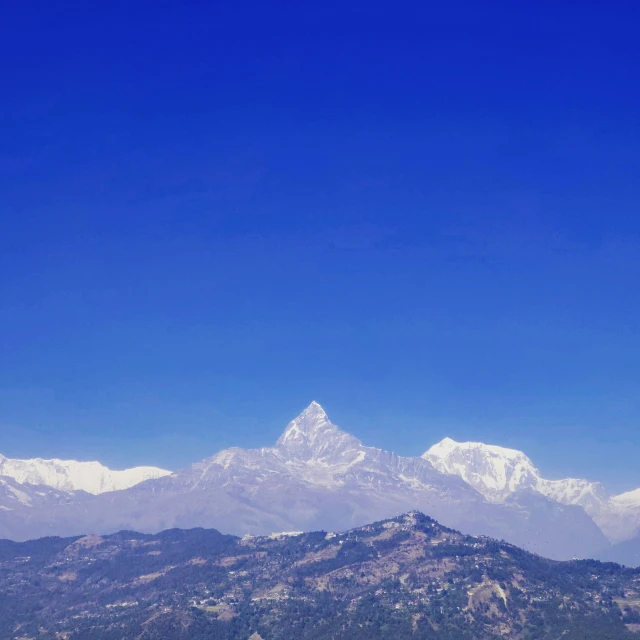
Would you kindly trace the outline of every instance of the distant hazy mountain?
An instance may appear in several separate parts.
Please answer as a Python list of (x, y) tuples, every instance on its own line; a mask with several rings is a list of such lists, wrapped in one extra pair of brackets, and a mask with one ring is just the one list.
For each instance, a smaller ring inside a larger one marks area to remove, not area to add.
[(80, 508), (84, 499), (93, 497), (83, 492), (66, 492), (42, 485), (20, 484), (12, 478), (5, 476), (0, 476), (0, 538), (18, 540), (30, 538), (48, 534), (57, 509), (64, 505), (73, 505), (74, 509)]
[(389, 452), (363, 445), (360, 441), (332, 424), (320, 405), (314, 402), (288, 426), (274, 447), (254, 450), (228, 449), (174, 474), (140, 483), (128, 489), (94, 496), (79, 496), (58, 507), (35, 524), (32, 519), (24, 520), (21, 538), (55, 533), (66, 535), (83, 532), (107, 532), (125, 528), (153, 532), (172, 527), (206, 526), (237, 534), (264, 534), (275, 531), (325, 529), (342, 530), (404, 511), (420, 509), (445, 523), (469, 533), (490, 535), (501, 538), (552, 558), (590, 557), (609, 545), (606, 538), (581, 507), (561, 504), (525, 487), (512, 493), (500, 503), (489, 500), (460, 477), (439, 471), (430, 461), (417, 457), (401, 457)]
[(614, 562), (632, 567), (636, 567), (640, 566), (640, 536), (615, 544), (603, 551), (600, 555), (600, 560)]
[(80, 490), (93, 494), (99, 494), (105, 492), (126, 489), (146, 480), (158, 478), (169, 474), (169, 471), (153, 467), (139, 467), (123, 470), (112, 470), (95, 461), (89, 462), (79, 462), (71, 460), (45, 459), (40, 458), (23, 460), (17, 459), (10, 459), (0, 455), (0, 476), (9, 476), (21, 484), (42, 485), (66, 491), (73, 491)]
[(456, 442), (448, 437), (423, 454), (423, 458), (432, 463), (439, 471), (460, 477), (477, 490), (490, 501), (500, 503), (516, 492), (524, 490), (531, 490), (562, 504), (580, 506), (590, 515), (610, 541), (616, 543), (633, 537), (640, 532), (640, 489), (615, 496), (609, 496), (601, 484), (582, 479), (547, 480), (541, 477), (540, 473), (529, 458), (521, 451), (475, 442)]

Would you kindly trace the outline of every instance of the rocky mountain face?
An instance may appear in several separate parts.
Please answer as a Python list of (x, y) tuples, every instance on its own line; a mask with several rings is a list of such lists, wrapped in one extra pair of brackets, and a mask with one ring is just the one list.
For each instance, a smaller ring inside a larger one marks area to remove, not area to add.
[(83, 503), (83, 496), (90, 498), (89, 494), (82, 492), (68, 492), (41, 485), (20, 484), (10, 477), (0, 476), (0, 538), (6, 538), (14, 540), (20, 540), (40, 535), (48, 530), (53, 514), (64, 505), (80, 508)]
[[(176, 473), (154, 470), (159, 476), (120, 490), (99, 492), (101, 473), (83, 484), (73, 475), (40, 474), (43, 484), (30, 484), (36, 475), (13, 477), (0, 475), (0, 536), (23, 539), (47, 535), (73, 535), (81, 532), (106, 533), (126, 528), (152, 533), (172, 527), (214, 527), (236, 535), (263, 535), (274, 531), (327, 529), (342, 530), (416, 508), (465, 533), (491, 535), (551, 558), (598, 557), (611, 544), (602, 532), (614, 517), (605, 509), (617, 499), (608, 500), (599, 485), (578, 480), (543, 480), (531, 461), (521, 452), (473, 443), (457, 443), (448, 439), (431, 448), (423, 457), (405, 457), (367, 446), (332, 423), (320, 405), (314, 402), (288, 425), (274, 446), (260, 449), (230, 448)], [(625, 525), (609, 527), (633, 537), (633, 494), (615, 513)], [(86, 490), (61, 490), (62, 478)]]
[[(106, 493), (87, 499), (86, 495), (59, 505), (39, 521), (26, 520), (20, 538), (56, 534), (68, 535), (84, 531), (102, 533), (125, 529), (154, 532), (173, 527), (217, 527), (229, 533), (261, 535), (274, 531), (327, 529), (342, 530), (411, 509), (423, 510), (448, 525), (469, 533), (490, 535), (505, 539), (552, 558), (591, 557), (609, 545), (602, 533), (581, 508), (562, 505), (535, 493), (517, 492), (507, 501), (497, 504), (488, 500), (461, 478), (438, 471), (427, 459), (406, 457), (363, 445), (360, 441), (332, 424), (320, 405), (313, 403), (289, 424), (274, 447), (255, 450), (227, 449), (183, 471), (138, 484), (126, 490)], [(6, 512), (5, 517), (15, 519), (15, 513)], [(19, 521), (11, 529), (20, 532)]]
[(93, 494), (126, 489), (146, 480), (162, 477), (169, 474), (169, 471), (153, 467), (139, 467), (123, 470), (112, 470), (102, 465), (98, 462), (82, 462), (54, 459), (46, 460), (38, 458), (26, 460), (10, 459), (0, 455), (0, 476), (9, 477), (21, 484), (36, 485), (43, 485), (65, 491), (76, 491), (80, 490)]
[(423, 454), (423, 458), (431, 462), (438, 471), (460, 477), (494, 503), (502, 503), (515, 493), (524, 490), (533, 491), (561, 504), (580, 506), (596, 523), (611, 542), (616, 543), (629, 539), (640, 533), (640, 489), (611, 497), (600, 483), (571, 478), (559, 480), (544, 479), (531, 460), (522, 452), (497, 446), (471, 442), (460, 443), (446, 438)]
[(263, 537), (223, 535), (214, 530), (169, 530), (153, 536), (126, 531), (110, 535), (43, 539), (20, 543), (0, 541), (0, 637), (12, 640), (35, 638), (78, 640), (138, 639), (311, 640), (349, 639), (354, 640), (470, 640), (497, 638), (524, 640), (632, 640), (640, 629), (640, 571), (594, 561), (554, 562), (491, 538), (465, 536), (416, 511), (410, 513), (340, 533), (275, 534)]

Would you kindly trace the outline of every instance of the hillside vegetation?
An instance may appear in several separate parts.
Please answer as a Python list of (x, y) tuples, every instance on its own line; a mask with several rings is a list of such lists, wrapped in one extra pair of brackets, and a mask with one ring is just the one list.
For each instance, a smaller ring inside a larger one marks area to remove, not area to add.
[(594, 561), (553, 562), (491, 538), (464, 536), (415, 511), (402, 516), (338, 534), (322, 532), (239, 538), (204, 529), (166, 531), (153, 536), (124, 531), (113, 535), (41, 539), (23, 543), (0, 541), (0, 639), (41, 638), (54, 640), (189, 639), (259, 640), (404, 639), (458, 640), (512, 638), (535, 640), (585, 640), (634, 638), (640, 627), (640, 571)]

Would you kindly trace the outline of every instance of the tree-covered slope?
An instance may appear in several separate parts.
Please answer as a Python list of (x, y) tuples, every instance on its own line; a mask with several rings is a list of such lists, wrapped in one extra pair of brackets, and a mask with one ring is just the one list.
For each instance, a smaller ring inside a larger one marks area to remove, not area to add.
[(338, 534), (322, 532), (241, 539), (211, 530), (170, 530), (153, 536), (127, 532), (102, 537), (48, 538), (22, 543), (0, 542), (0, 638), (43, 638), (72, 640), (214, 638), (226, 639), (327, 640), (334, 638), (425, 638), (458, 640), (479, 638), (566, 639), (587, 640), (632, 638), (640, 620), (640, 571), (592, 561), (553, 562), (505, 543), (462, 535), (417, 512), (413, 513)]

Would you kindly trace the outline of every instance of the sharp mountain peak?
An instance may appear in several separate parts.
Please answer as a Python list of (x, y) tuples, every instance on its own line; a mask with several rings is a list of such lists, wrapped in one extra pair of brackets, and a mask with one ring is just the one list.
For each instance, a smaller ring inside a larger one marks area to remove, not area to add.
[(320, 404), (314, 400), (306, 409), (290, 422), (276, 444), (276, 448), (299, 459), (313, 459), (324, 457), (342, 449), (361, 445), (360, 441), (333, 424)]
[[(396, 513), (403, 508), (421, 508), (457, 527), (495, 535), (521, 543), (538, 552), (551, 553), (551, 547), (540, 547), (541, 539), (552, 543), (555, 556), (583, 554), (607, 546), (605, 535), (615, 541), (630, 539), (640, 531), (640, 490), (612, 500), (598, 483), (578, 479), (546, 480), (523, 452), (478, 442), (458, 442), (446, 437), (421, 457), (399, 457), (392, 452), (370, 447), (334, 424), (320, 404), (314, 401), (289, 423), (275, 445), (260, 449), (228, 448), (164, 479), (168, 471), (144, 468), (114, 472), (95, 463), (32, 460), (23, 461), (0, 459), (0, 483), (0, 535), (33, 537), (33, 531), (74, 531), (76, 526), (104, 529), (105, 513), (111, 510), (111, 525), (153, 530), (172, 525), (223, 526), (237, 532), (300, 530), (316, 527), (342, 529), (369, 518), (375, 520)], [(71, 493), (79, 488), (91, 494), (110, 493), (105, 499)], [(23, 485), (51, 486), (56, 495)], [(576, 509), (565, 510), (563, 505), (583, 508), (582, 516)], [(544, 502), (530, 501), (532, 491)], [(543, 536), (543, 531), (552, 532), (551, 540)], [(532, 539), (532, 522), (538, 527)]]

